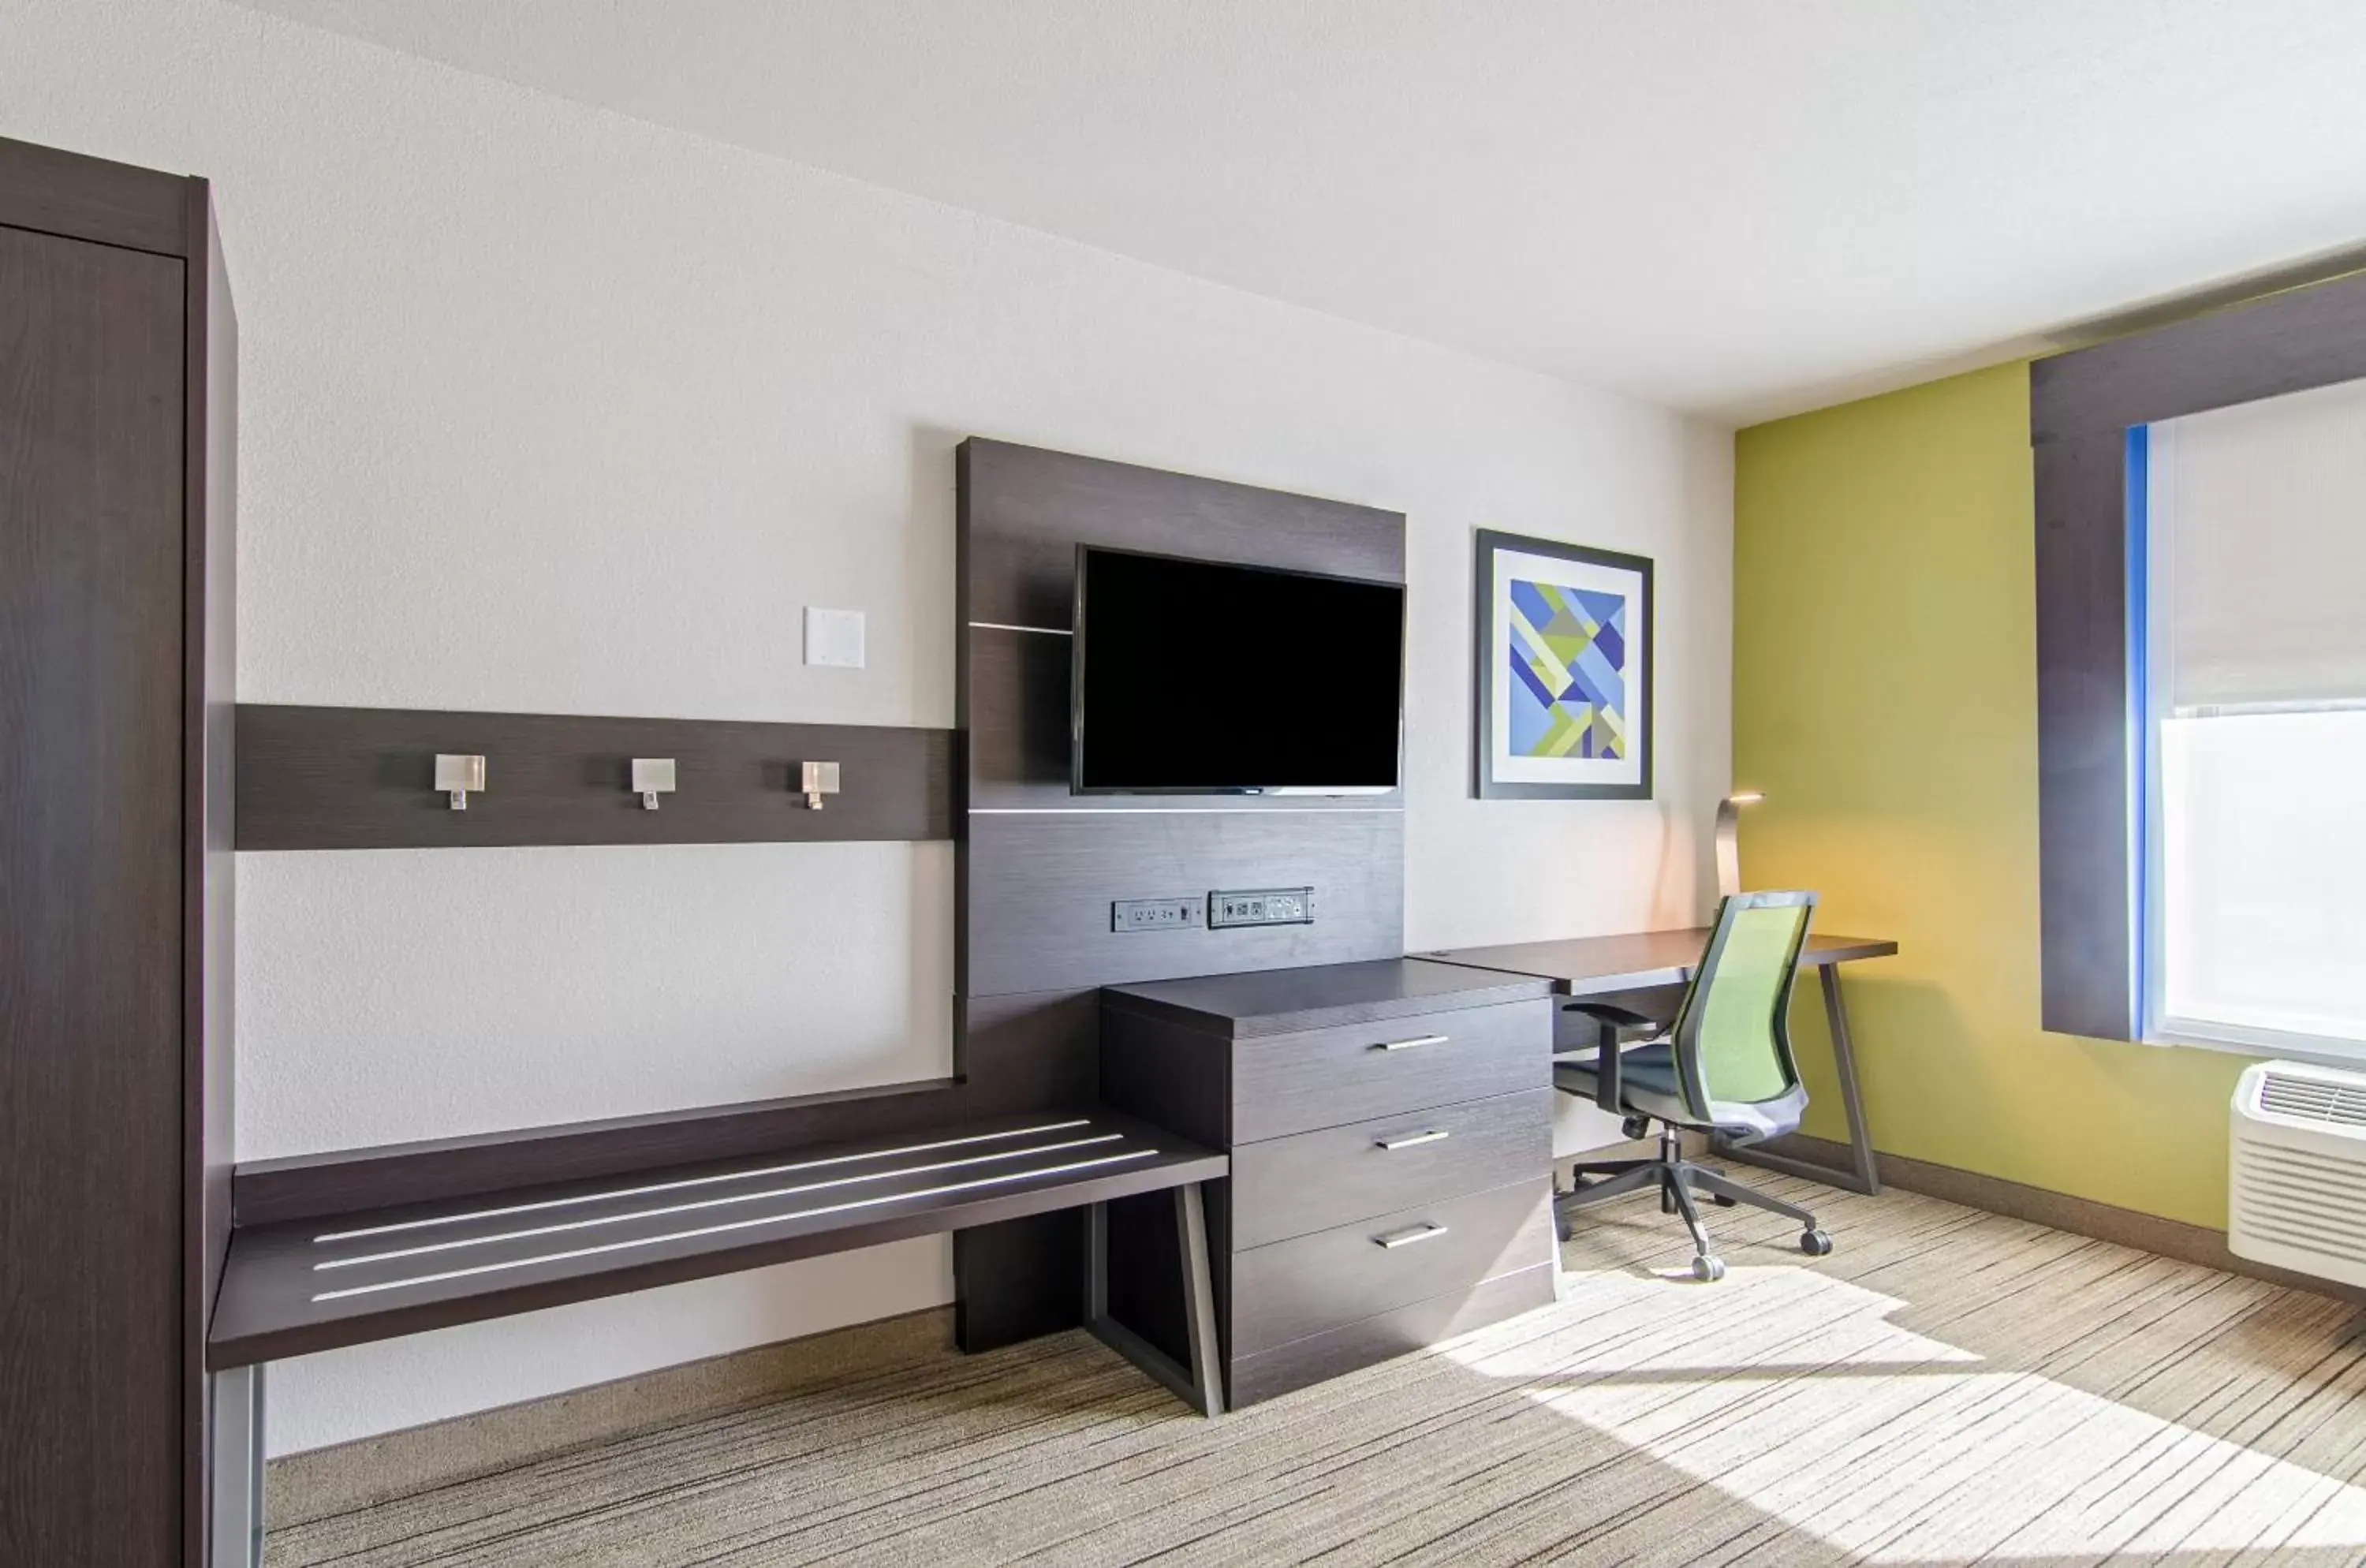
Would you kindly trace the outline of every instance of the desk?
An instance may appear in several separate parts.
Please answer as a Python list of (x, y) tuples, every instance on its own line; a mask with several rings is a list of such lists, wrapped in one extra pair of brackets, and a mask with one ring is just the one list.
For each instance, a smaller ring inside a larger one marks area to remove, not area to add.
[[(1567, 997), (1597, 997), (1687, 983), (1710, 935), (1707, 927), (1433, 952), (1420, 957), (1551, 980), (1555, 992)], [(1850, 1134), (1852, 1169), (1846, 1172), (1753, 1148), (1736, 1148), (1716, 1141), (1717, 1152), (1745, 1162), (1872, 1194), (1880, 1190), (1875, 1156), (1864, 1113), (1838, 967), (1845, 963), (1896, 954), (1895, 941), (1811, 932), (1799, 959), (1801, 969), (1814, 968), (1820, 983)]]

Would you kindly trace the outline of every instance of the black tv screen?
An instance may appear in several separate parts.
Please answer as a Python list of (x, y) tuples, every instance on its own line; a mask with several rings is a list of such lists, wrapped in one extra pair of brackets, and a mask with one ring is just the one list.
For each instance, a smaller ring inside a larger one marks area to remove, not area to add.
[(1079, 546), (1075, 617), (1072, 789), (1076, 793), (1368, 793), (1392, 790), (1398, 782), (1403, 643), (1403, 588), (1397, 584)]

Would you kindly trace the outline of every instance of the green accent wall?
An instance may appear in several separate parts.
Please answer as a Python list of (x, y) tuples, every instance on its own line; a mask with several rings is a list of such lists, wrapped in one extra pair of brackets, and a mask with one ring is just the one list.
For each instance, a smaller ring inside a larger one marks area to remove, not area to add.
[[(1844, 972), (1869, 1116), (1879, 1149), (2215, 1228), (2225, 1225), (2228, 1100), (2245, 1056), (2048, 1034), (2040, 1029), (2032, 467), (2027, 365), (2015, 363), (1743, 430), (1736, 436), (1734, 782), (1768, 796), (1743, 815), (1742, 858), (1749, 886), (1819, 889), (1820, 930), (1897, 937), (1902, 954)], [(1846, 1137), (1820, 1005), (1803, 990), (1793, 1025), (1812, 1099), (1806, 1131), (1833, 1140)]]

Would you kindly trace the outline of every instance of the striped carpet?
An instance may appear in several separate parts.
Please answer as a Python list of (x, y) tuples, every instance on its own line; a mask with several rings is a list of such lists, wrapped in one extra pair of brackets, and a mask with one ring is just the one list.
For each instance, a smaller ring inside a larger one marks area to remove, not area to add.
[(1564, 1250), (1572, 1276), (1565, 1302), (1427, 1352), (1205, 1423), (1096, 1342), (1075, 1333), (992, 1354), (846, 1375), (795, 1398), (690, 1421), (276, 1531), (267, 1566), (449, 1564), (1151, 1563), (2083, 1564), (2366, 1564), (2366, 1328), (2339, 1303), (1899, 1192), (1870, 1201), (1777, 1176), (1737, 1173), (1817, 1210), (1839, 1247), (1820, 1260), (1797, 1254), (1789, 1224), (1747, 1210), (1710, 1212), (1730, 1274), (1714, 1286), (1670, 1276), (1689, 1259), (1680, 1226), (1647, 1198), (1606, 1208)]

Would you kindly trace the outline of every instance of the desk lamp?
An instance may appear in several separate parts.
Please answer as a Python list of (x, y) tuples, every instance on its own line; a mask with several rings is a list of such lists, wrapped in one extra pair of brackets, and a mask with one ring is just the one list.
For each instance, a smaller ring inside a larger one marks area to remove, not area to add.
[(1719, 897), (1738, 895), (1742, 889), (1739, 862), (1738, 826), (1741, 808), (1763, 801), (1763, 793), (1756, 791), (1738, 791), (1719, 801), (1716, 818), (1715, 846)]

